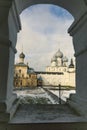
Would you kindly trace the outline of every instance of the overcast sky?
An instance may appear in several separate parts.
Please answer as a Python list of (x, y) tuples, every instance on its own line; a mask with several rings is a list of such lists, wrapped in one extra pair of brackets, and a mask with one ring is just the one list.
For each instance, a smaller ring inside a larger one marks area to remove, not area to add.
[(45, 71), (45, 67), (49, 65), (52, 57), (58, 50), (59, 48), (63, 53), (63, 54), (69, 58), (69, 60), (73, 57), (74, 53), (74, 51), (72, 43), (72, 39), (67, 32), (67, 30), (72, 23), (73, 21), (73, 17), (65, 10), (57, 6), (51, 5), (36, 5), (32, 6), (23, 11), (21, 15), (20, 15), (22, 27), (22, 29), (18, 35), (18, 39), (16, 48), (17, 48), (16, 60), (16, 64), (18, 61), (18, 57), (19, 55), (22, 51), (22, 45), (23, 47), (23, 51), (26, 56), (25, 61), (26, 64), (28, 62), (30, 67), (34, 68), (36, 70), (40, 70)]

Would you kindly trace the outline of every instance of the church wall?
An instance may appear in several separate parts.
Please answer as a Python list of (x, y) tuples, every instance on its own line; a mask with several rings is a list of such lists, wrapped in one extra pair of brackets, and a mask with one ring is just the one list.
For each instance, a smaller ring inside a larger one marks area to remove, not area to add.
[[(73, 64), (73, 60), (72, 58), (69, 66), (68, 63), (68, 58), (65, 56), (63, 54), (60, 50), (60, 48), (53, 56), (51, 59), (51, 63), (50, 65), (46, 67), (46, 71), (48, 74), (46, 75), (42, 74), (39, 76), (41, 76), (43, 81), (43, 85), (48, 85), (49, 82), (49, 85), (58, 86), (60, 84), (63, 86), (70, 86), (75, 87), (75, 65)], [(49, 71), (50, 73), (54, 72), (59, 74), (49, 74)]]
[(26, 65), (25, 67), (23, 66), (15, 66), (14, 77), (14, 86), (17, 87), (36, 87), (37, 85), (37, 75), (34, 73), (35, 74), (31, 73), (27, 73), (28, 69)]
[[(22, 76), (27, 77), (28, 76), (27, 73), (27, 67), (17, 66), (15, 66), (15, 75), (18, 74), (21, 78)], [(18, 71), (22, 70), (21, 71), (21, 72)]]
[(18, 88), (18, 87), (21, 88), (19, 87), (23, 88), (21, 87), (27, 87), (32, 88), (33, 87), (37, 87), (37, 79), (27, 78), (17, 78), (19, 79), (14, 79), (14, 86)]
[(54, 66), (56, 67), (50, 66), (48, 67), (46, 67), (46, 72), (61, 72), (68, 71), (68, 67), (60, 66), (61, 67)]
[(40, 77), (41, 75), (42, 81), (44, 83), (41, 83), (45, 86), (51, 85), (54, 86), (58, 86), (60, 84), (63, 86), (70, 86), (75, 87), (75, 73), (69, 73), (67, 72), (62, 75), (54, 74), (56, 75), (52, 74), (39, 74), (36, 76)]

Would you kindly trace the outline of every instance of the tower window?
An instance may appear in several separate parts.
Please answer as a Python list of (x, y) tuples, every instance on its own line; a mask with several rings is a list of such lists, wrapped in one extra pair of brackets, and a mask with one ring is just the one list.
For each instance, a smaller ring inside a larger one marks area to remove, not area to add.
[(16, 79), (18, 76), (18, 74), (16, 74)]
[(19, 70), (19, 73), (21, 73), (21, 70)]
[(24, 78), (24, 74), (22, 74), (22, 78)]

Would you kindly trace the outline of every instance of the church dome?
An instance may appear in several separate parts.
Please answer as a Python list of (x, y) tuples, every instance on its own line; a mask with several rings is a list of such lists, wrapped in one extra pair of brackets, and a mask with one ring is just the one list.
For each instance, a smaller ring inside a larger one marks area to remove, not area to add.
[(68, 58), (66, 56), (64, 57), (63, 58), (63, 62), (68, 62)]
[(56, 53), (56, 55), (55, 53), (56, 58), (62, 58), (63, 56), (63, 54), (60, 50), (60, 48)]
[(71, 64), (70, 62), (69, 68), (74, 68), (73, 58), (72, 60), (71, 58)]
[(25, 58), (25, 54), (23, 52), (18, 56), (21, 58)]
[(53, 58), (52, 57), (51, 62), (56, 62), (56, 57), (54, 55)]

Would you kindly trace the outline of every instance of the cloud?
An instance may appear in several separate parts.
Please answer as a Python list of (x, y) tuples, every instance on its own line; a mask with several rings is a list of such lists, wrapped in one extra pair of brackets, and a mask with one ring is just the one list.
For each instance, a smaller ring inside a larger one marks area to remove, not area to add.
[[(32, 6), (24, 11), (21, 15), (22, 29), (22, 30), (18, 35), (17, 47), (18, 53), (16, 56), (16, 62), (18, 62), (18, 55), (22, 50), (22, 44), (23, 46), (23, 50), (26, 55), (26, 62), (29, 62), (29, 65), (35, 69), (36, 70), (45, 70), (45, 67), (49, 65), (52, 57), (59, 48), (60, 48), (63, 53), (68, 57), (69, 55), (69, 58), (73, 56), (74, 50), (73, 51), (72, 40), (68, 33), (67, 35), (67, 30), (71, 24), (73, 20), (73, 19), (69, 13), (68, 13), (64, 10), (56, 6), (50, 5), (35, 5), (37, 6)], [(57, 13), (58, 11), (58, 15)]]

